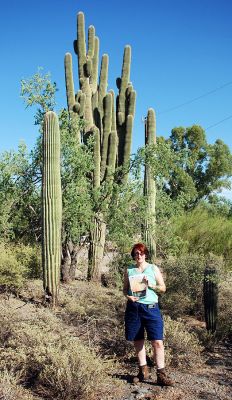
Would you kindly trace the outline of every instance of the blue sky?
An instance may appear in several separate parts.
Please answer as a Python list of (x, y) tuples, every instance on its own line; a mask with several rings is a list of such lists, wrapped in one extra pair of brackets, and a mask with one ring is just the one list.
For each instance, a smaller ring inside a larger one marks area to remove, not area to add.
[[(157, 135), (169, 136), (172, 128), (176, 126), (190, 126), (197, 123), (206, 129), (207, 139), (211, 144), (219, 137), (232, 149), (232, 76), (231, 72), (232, 58), (232, 27), (231, 23), (232, 7), (232, 0), (147, 0), (139, 1), (129, 0), (125, 1), (85, 0), (13, 0), (9, 2), (2, 0), (1, 5), (1, 22), (0, 26), (1, 42), (0, 84), (2, 97), (1, 110), (1, 132), (0, 151), (16, 148), (20, 140), (24, 140), (30, 149), (33, 145), (37, 134), (37, 128), (33, 126), (33, 118), (34, 110), (25, 110), (25, 106), (20, 98), (20, 79), (32, 76), (37, 70), (37, 66), (42, 66), (45, 72), (50, 72), (59, 89), (57, 96), (57, 111), (66, 105), (65, 87), (63, 62), (65, 53), (70, 52), (74, 55), (72, 43), (76, 35), (76, 14), (80, 11), (85, 12), (86, 28), (91, 24), (95, 26), (97, 35), (100, 40), (100, 54), (107, 53), (109, 57), (109, 89), (115, 89), (115, 79), (120, 76), (124, 46), (130, 44), (132, 48), (131, 80), (137, 93), (137, 103), (134, 129), (133, 150), (143, 145), (143, 127), (142, 118), (146, 115), (148, 107), (153, 107), (157, 114)], [(76, 88), (77, 90), (77, 64), (75, 59)]]

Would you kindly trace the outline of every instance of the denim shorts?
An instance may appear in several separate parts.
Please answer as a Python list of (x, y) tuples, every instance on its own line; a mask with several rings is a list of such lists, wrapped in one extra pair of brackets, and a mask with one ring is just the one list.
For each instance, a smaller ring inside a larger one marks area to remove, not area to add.
[(144, 339), (144, 331), (146, 330), (148, 340), (163, 340), (163, 320), (158, 304), (145, 304), (137, 302), (128, 301), (127, 304), (125, 314), (125, 332), (126, 340), (131, 341), (141, 340)]

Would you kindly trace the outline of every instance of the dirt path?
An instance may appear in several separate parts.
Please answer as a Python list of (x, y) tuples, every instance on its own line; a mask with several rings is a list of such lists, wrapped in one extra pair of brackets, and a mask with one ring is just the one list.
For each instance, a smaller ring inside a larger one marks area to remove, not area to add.
[(193, 400), (197, 399), (212, 400), (232, 400), (232, 343), (226, 343), (226, 344), (215, 347), (214, 351), (205, 354), (202, 366), (195, 370), (187, 371), (180, 371), (176, 369), (170, 369), (170, 375), (175, 381), (175, 386), (162, 388), (156, 385), (156, 377), (154, 371), (151, 374), (151, 378), (148, 382), (135, 385), (130, 383), (131, 376), (137, 373), (133, 368), (128, 368), (118, 377), (128, 382), (125, 394), (119, 400), (138, 400), (142, 399), (171, 400)]

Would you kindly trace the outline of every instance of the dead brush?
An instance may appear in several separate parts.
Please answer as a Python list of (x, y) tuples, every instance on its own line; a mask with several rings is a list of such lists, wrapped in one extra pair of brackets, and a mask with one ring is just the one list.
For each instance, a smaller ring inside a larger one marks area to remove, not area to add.
[(177, 366), (181, 368), (193, 367), (202, 363), (201, 353), (203, 349), (196, 334), (188, 332), (188, 331), (183, 321), (179, 319), (176, 321), (167, 316), (164, 317), (165, 335), (165, 340), (164, 342), (166, 345), (167, 361), (173, 366)]
[(20, 383), (21, 379), (19, 374), (14, 374), (11, 372), (5, 369), (3, 369), (0, 373), (0, 399), (3, 400), (39, 400), (39, 397), (35, 396), (28, 390), (19, 385), (21, 384)]
[(60, 294), (61, 300), (61, 308), (58, 315), (67, 323), (71, 326), (75, 327), (76, 334), (89, 346), (94, 348), (97, 353), (109, 359), (123, 358), (130, 346), (125, 340), (124, 335), (124, 319), (125, 299), (121, 292), (116, 289), (103, 288), (98, 284), (90, 282), (77, 282), (78, 288), (73, 284), (69, 287), (63, 286)]

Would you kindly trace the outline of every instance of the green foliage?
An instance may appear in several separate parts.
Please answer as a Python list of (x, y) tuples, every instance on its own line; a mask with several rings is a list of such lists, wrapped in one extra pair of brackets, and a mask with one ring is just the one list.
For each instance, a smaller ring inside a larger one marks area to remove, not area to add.
[[(61, 140), (61, 173), (62, 185), (63, 207), (62, 238), (63, 242), (67, 242), (70, 240), (74, 243), (79, 243), (81, 236), (86, 235), (89, 230), (92, 220), (93, 198), (91, 177), (94, 169), (93, 156), (93, 144), (91, 138), (86, 145), (79, 145), (75, 132), (70, 125), (69, 117), (67, 111), (63, 110), (59, 113)], [(80, 128), (82, 123), (79, 119), (79, 126)]]
[(42, 74), (43, 68), (39, 67), (38, 72), (31, 77), (26, 79), (21, 79), (21, 96), (26, 104), (26, 107), (39, 106), (35, 115), (35, 125), (41, 125), (44, 117), (44, 114), (49, 111), (53, 111), (55, 106), (55, 94), (58, 89), (55, 82), (53, 84), (51, 81), (51, 77), (50, 73)]
[(172, 129), (171, 137), (166, 141), (170, 146), (174, 153), (179, 155), (179, 160), (174, 162), (178, 168), (182, 169), (182, 174), (178, 174), (171, 166), (170, 171), (170, 177), (165, 186), (166, 191), (175, 199), (186, 185), (195, 189), (196, 193), (190, 200), (188, 207), (196, 204), (201, 199), (207, 197), (215, 191), (219, 191), (223, 188), (231, 188), (230, 178), (232, 175), (232, 155), (228, 147), (223, 141), (218, 139), (214, 144), (208, 144), (204, 130), (198, 124), (191, 127), (185, 128), (181, 127)]
[(146, 209), (146, 205), (142, 196), (143, 184), (142, 182), (134, 179), (129, 181), (123, 185), (115, 185), (110, 209), (107, 216), (108, 226), (108, 234), (107, 238), (118, 246), (122, 252), (127, 252), (131, 247), (135, 238), (141, 234), (141, 225), (144, 220)]
[(36, 229), (38, 226), (38, 210), (40, 206), (40, 192), (33, 177), (31, 170), (30, 157), (24, 144), (20, 144), (18, 151), (4, 152), (0, 155), (0, 228), (1, 236), (4, 241), (15, 239), (30, 242), (37, 240), (39, 233)]
[(1, 258), (0, 261), (0, 284), (3, 288), (8, 289), (19, 289), (24, 285), (27, 278), (34, 278), (41, 277), (42, 273), (41, 256), (41, 250), (38, 246), (33, 247), (21, 244), (16, 245), (12, 244), (8, 244), (0, 243)]
[(198, 204), (202, 206), (202, 208), (203, 208), (207, 210), (210, 216), (219, 216), (226, 217), (228, 218), (232, 216), (232, 201), (222, 196), (218, 196), (214, 194), (213, 194), (209, 196), (208, 201), (203, 201)]
[(185, 238), (178, 234), (175, 228), (175, 221), (182, 215), (184, 207), (185, 201), (181, 195), (175, 200), (172, 200), (169, 195), (161, 189), (157, 190), (156, 211), (156, 226), (157, 256), (160, 257), (165, 258), (169, 256), (173, 256), (178, 255), (183, 253), (183, 249), (186, 247), (185, 242)]
[(18, 289), (23, 286), (26, 276), (26, 269), (23, 264), (23, 260), (19, 260), (16, 254), (13, 252), (11, 247), (1, 243), (0, 246), (1, 255), (0, 262), (0, 285), (5, 289)]
[(42, 277), (42, 269), (41, 250), (41, 246), (37, 245), (37, 244), (33, 246), (29, 245), (24, 245), (19, 243), (19, 244), (12, 246), (11, 245), (11, 250), (15, 255), (16, 258), (21, 264), (25, 270), (27, 280), (28, 279), (41, 279)]
[(182, 127), (173, 129), (170, 138), (166, 139), (162, 137), (157, 138), (157, 144), (146, 146), (146, 149), (140, 149), (137, 158), (137, 163), (149, 163), (152, 169), (156, 182), (157, 187), (165, 192), (170, 198), (180, 204), (186, 209), (194, 207), (198, 204), (201, 199), (206, 198), (211, 199), (215, 191), (219, 192), (224, 188), (230, 188), (230, 178), (232, 174), (232, 156), (227, 145), (218, 139), (213, 145), (207, 143), (204, 130), (200, 126), (194, 125), (186, 129)]
[(232, 251), (232, 220), (227, 218), (223, 215), (212, 213), (209, 205), (204, 206), (201, 205), (190, 212), (185, 213), (174, 220), (175, 234), (185, 241), (185, 251), (190, 253), (192, 249), (201, 254), (207, 254), (211, 252), (218, 256), (222, 255), (229, 267), (231, 267)]

